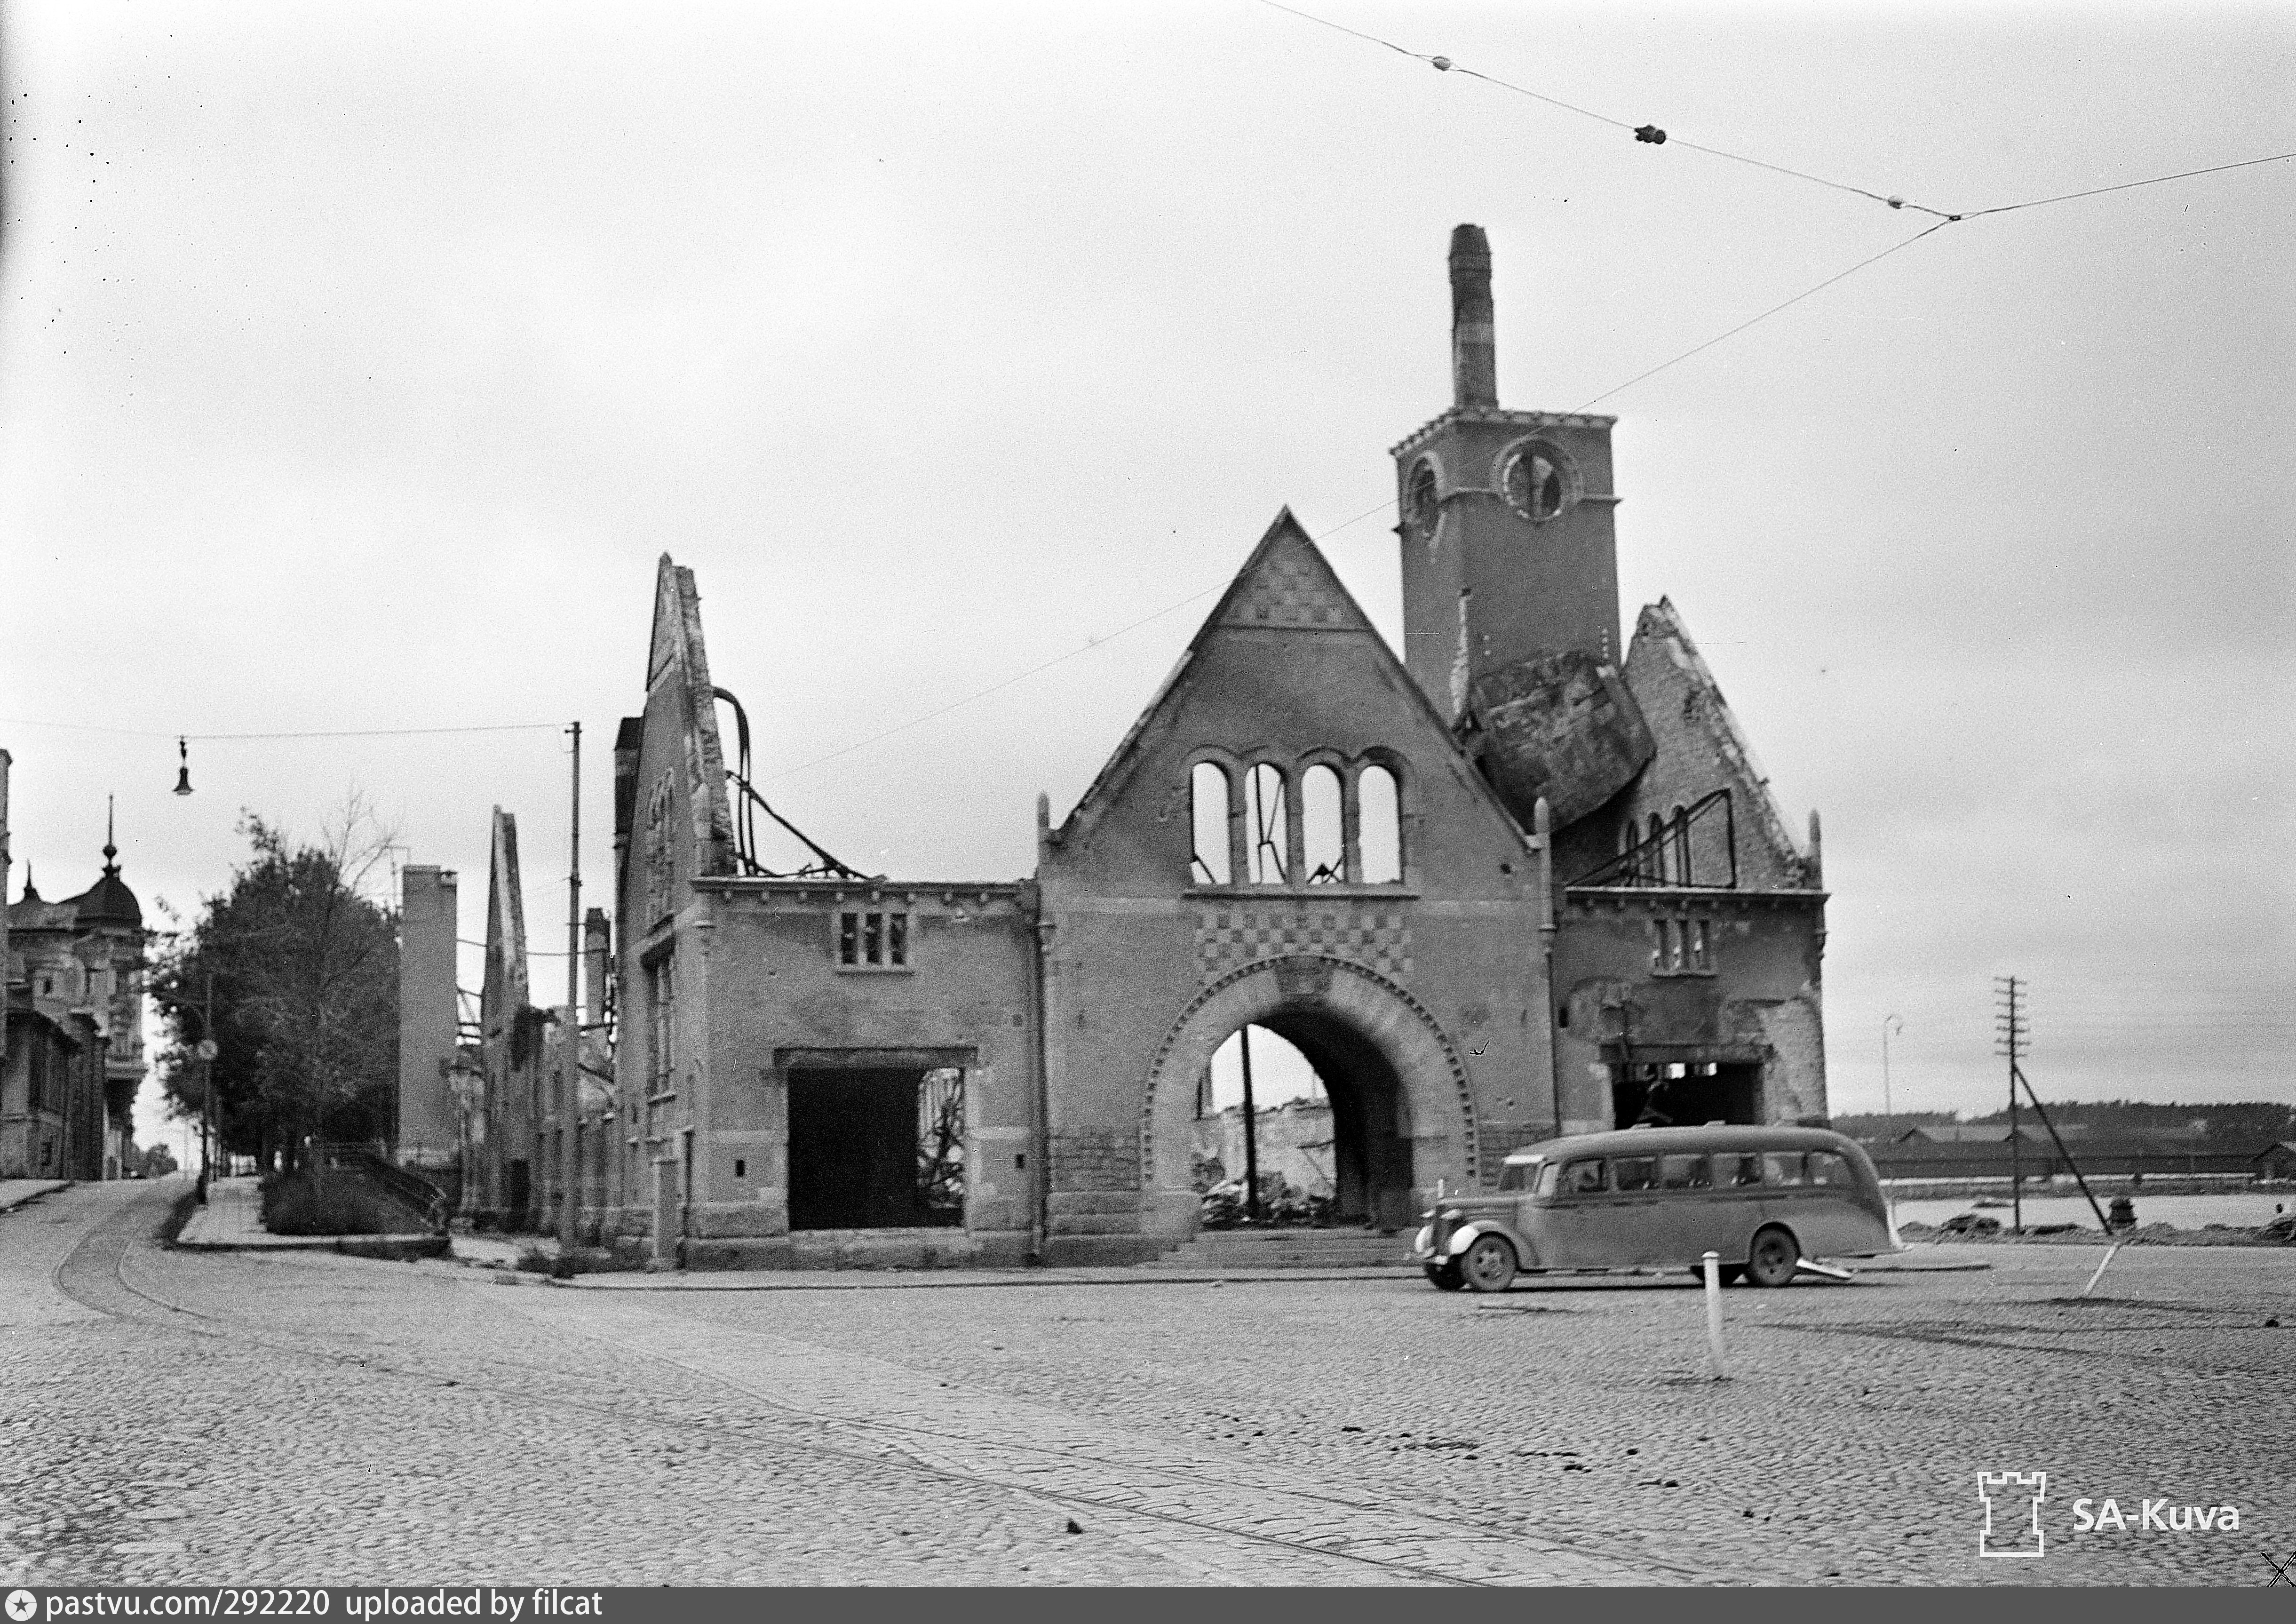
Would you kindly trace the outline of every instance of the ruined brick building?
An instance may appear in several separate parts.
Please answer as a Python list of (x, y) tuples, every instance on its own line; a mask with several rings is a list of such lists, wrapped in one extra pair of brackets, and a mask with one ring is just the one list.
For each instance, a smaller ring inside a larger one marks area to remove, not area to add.
[(1452, 240), (1454, 404), (1395, 446), (1406, 646), (1390, 648), (1288, 511), (1277, 517), (1095, 781), (1057, 823), (1039, 797), (1036, 871), (1021, 880), (864, 877), (817, 848), (798, 873), (767, 873), (758, 858), (745, 716), (728, 766), (693, 572), (660, 560), (642, 713), (624, 722), (615, 748), (619, 1046), (575, 1156), (528, 1124), (535, 1161), (567, 1169), (550, 1193), (521, 1189), (537, 1221), (568, 1183), (584, 1188), (583, 1230), (691, 1265), (1140, 1259), (1180, 1243), (1198, 1222), (1192, 1169), (1212, 1053), (1248, 1023), (1282, 1035), (1313, 1064), (1331, 1103), (1332, 1198), (1343, 1222), (1403, 1226), (1435, 1185), (1481, 1183), (1521, 1143), (1641, 1120), (1775, 1121), (1825, 1114), (1819, 966), (1824, 924), (1816, 828), (1797, 842), (1675, 608), (1646, 607), (1620, 659), (1610, 417), (1512, 410), (1496, 403), (1488, 244), (1466, 226)]

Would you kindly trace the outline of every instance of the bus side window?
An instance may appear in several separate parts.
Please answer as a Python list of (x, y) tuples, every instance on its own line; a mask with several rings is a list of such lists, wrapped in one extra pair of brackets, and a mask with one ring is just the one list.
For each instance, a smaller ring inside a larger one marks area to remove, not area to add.
[(1572, 1194), (1602, 1193), (1606, 1187), (1603, 1161), (1597, 1160), (1587, 1160), (1570, 1163), (1566, 1169), (1563, 1183), (1565, 1192)]
[(1764, 1182), (1772, 1185), (1798, 1186), (1804, 1183), (1802, 1152), (1766, 1152), (1761, 1156), (1764, 1166)]
[(1717, 1158), (1718, 1177), (1726, 1177), (1729, 1186), (1741, 1188), (1757, 1186), (1762, 1182), (1762, 1160), (1758, 1154), (1734, 1154)]
[(1656, 1158), (1620, 1158), (1612, 1163), (1614, 1189), (1620, 1192), (1634, 1192), (1658, 1188)]
[(1814, 1152), (1808, 1154), (1808, 1183), (1843, 1190), (1850, 1187), (1852, 1180), (1849, 1165), (1844, 1158), (1834, 1152)]
[(1660, 1158), (1660, 1182), (1663, 1188), (1670, 1190), (1703, 1189), (1710, 1187), (1707, 1157), (1697, 1154), (1677, 1154)]

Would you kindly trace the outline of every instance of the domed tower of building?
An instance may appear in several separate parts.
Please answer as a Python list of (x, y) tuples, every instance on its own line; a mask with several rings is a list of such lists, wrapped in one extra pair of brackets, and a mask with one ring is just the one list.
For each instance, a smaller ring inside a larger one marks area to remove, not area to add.
[(102, 873), (94, 885), (67, 900), (51, 902), (40, 897), (29, 863), (23, 893), (7, 907), (7, 1046), (0, 1073), (0, 1177), (92, 1179), (119, 1177), (134, 1167), (133, 1106), (147, 1069), (142, 1029), (147, 939), (138, 898), (123, 878), (109, 816)]

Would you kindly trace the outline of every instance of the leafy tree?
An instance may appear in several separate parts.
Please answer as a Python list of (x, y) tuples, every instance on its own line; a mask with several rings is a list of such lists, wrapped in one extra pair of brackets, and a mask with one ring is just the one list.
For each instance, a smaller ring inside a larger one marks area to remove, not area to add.
[(153, 1145), (144, 1149), (141, 1153), (139, 1168), (145, 1178), (159, 1178), (177, 1172), (177, 1163), (171, 1151), (164, 1145)]
[(252, 851), (224, 892), (203, 898), (198, 920), (160, 955), (152, 992), (170, 1026), (172, 1040), (162, 1056), (163, 1085), (174, 1114), (196, 1122), (202, 1113), (207, 1081), (194, 1048), (204, 1037), (216, 1040), (212, 1080), (224, 1149), (270, 1165), (275, 1153), (292, 1164), (304, 1140), (356, 1141), (390, 1134), (397, 1079), (397, 920), (390, 906), (364, 894), (390, 843), (355, 792), (321, 843), (299, 843), (252, 812), (243, 812), (240, 827)]

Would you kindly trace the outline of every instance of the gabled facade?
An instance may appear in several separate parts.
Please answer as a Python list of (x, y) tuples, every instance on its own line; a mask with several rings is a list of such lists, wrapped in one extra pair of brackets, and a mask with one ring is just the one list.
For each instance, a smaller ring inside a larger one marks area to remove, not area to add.
[(1821, 995), (1824, 900), (1816, 814), (1810, 814), (1807, 843), (1796, 842), (1749, 744), (1676, 608), (1665, 599), (1642, 611), (1626, 663), (1623, 685), (1654, 741), (1651, 759), (1619, 794), (1556, 835), (1562, 912), (1556, 960), (1559, 1070), (1580, 1120), (1611, 1128), (1640, 1120), (1800, 1121), (1826, 1117)]
[(1416, 1192), (1478, 1179), (1484, 1160), (1552, 1132), (1538, 856), (1456, 743), (1439, 716), (1287, 511), (1266, 535), (1147, 711), (1067, 820), (1046, 834), (1038, 865), (1045, 918), (1050, 1232), (1085, 1251), (1095, 1235), (1185, 1238), (1196, 1225), (1192, 1163), (1200, 1080), (1218, 1046), (1246, 1023), (1275, 1030), (1309, 1057), (1325, 1083), (1338, 1129), (1337, 1200), (1341, 1217), (1393, 1228), (1411, 1216)]
[(1033, 1247), (1035, 887), (1013, 880), (890, 883), (855, 873), (822, 852), (797, 874), (771, 874), (745, 845), (731, 797), (755, 793), (726, 769), (693, 575), (663, 557), (658, 570), (644, 710), (619, 729), (616, 758), (619, 940), (615, 1088), (620, 1107), (619, 1161), (603, 1180), (622, 1200), (585, 1225), (607, 1242), (695, 1264), (832, 1263), (858, 1254), (891, 1261), (1021, 1261)]

